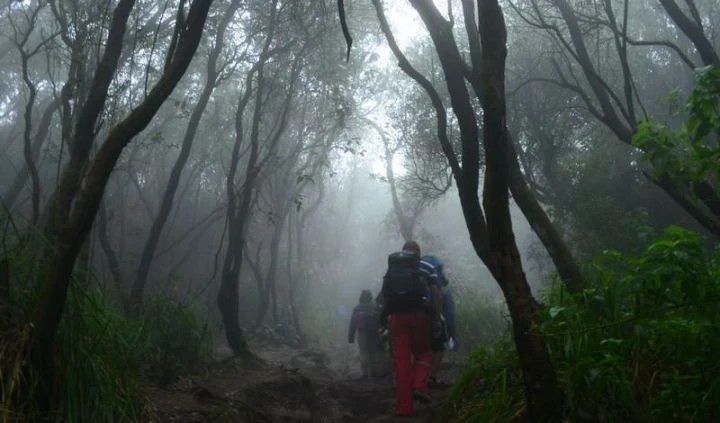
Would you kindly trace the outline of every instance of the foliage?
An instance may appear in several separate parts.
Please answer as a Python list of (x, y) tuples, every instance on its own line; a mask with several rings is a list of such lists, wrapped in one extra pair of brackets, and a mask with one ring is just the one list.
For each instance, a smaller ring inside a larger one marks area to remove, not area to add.
[[(588, 289), (576, 296), (569, 296), (558, 284), (548, 292), (541, 330), (546, 336), (567, 401), (566, 415), (570, 420), (629, 421), (712, 421), (718, 418), (717, 405), (720, 401), (720, 317), (716, 304), (720, 301), (720, 249), (707, 254), (698, 235), (678, 227), (670, 227), (641, 253), (629, 257), (610, 251), (595, 262), (588, 274)], [(509, 352), (502, 355), (503, 348), (495, 346), (475, 351), (464, 371), (464, 375), (454, 389), (448, 406), (460, 411), (458, 421), (485, 421), (484, 417), (503, 407), (520, 410), (518, 403), (509, 403), (508, 395), (523, 389), (519, 377), (506, 377), (498, 382), (499, 374), (512, 375), (518, 372), (516, 359)], [(468, 379), (485, 383), (483, 395), (468, 392)]]
[(59, 358), (64, 388), (63, 409), (64, 419), (68, 421), (117, 421), (138, 420), (140, 397), (137, 383), (131, 375), (137, 375), (137, 368), (126, 358), (137, 349), (132, 343), (133, 335), (136, 331), (135, 323), (125, 318), (112, 308), (105, 306), (97, 296), (84, 294), (78, 289), (72, 289), (68, 301), (68, 309), (58, 334)]
[(459, 377), (453, 386), (439, 413), (437, 421), (468, 422), (505, 422), (510, 421), (515, 413), (522, 408), (524, 399), (522, 388), (521, 373), (517, 362), (515, 350), (510, 337), (507, 336), (497, 341), (494, 345), (485, 345), (477, 349), (470, 354), (468, 360)]
[[(140, 319), (129, 319), (108, 303), (94, 287), (81, 284), (84, 277), (73, 281), (68, 298), (66, 311), (58, 333), (57, 348), (53, 359), (58, 375), (58, 391), (62, 393), (59, 412), (65, 421), (140, 421), (142, 400), (139, 388), (139, 381), (152, 379), (162, 382), (168, 382), (186, 373), (197, 370), (209, 357), (209, 339), (204, 325), (200, 323), (191, 307), (180, 305), (170, 298), (158, 298), (149, 301)], [(25, 402), (34, 396), (24, 394), (19, 399), (17, 389), (25, 384), (30, 387), (37, 386), (37, 380), (23, 380), (22, 364), (25, 360), (25, 348), (32, 332), (29, 321), (37, 295), (37, 281), (42, 273), (34, 265), (32, 251), (26, 238), (16, 236), (3, 246), (0, 256), (9, 263), (11, 281), (7, 304), (0, 304), (0, 329), (3, 342), (0, 348), (0, 385), (2, 389), (3, 407), (0, 411), (0, 420), (27, 420), (40, 418), (33, 415), (35, 407)]]
[(210, 332), (206, 323), (198, 320), (198, 314), (192, 306), (178, 303), (175, 299), (158, 297), (150, 300), (145, 304), (142, 315), (138, 321), (133, 323), (138, 325), (131, 340), (131, 348), (128, 353), (131, 362), (135, 364), (143, 377), (149, 377), (163, 384), (171, 382), (180, 376), (196, 371), (209, 361), (211, 354)]
[(455, 303), (455, 310), (456, 330), (460, 349), (468, 352), (480, 345), (488, 345), (494, 343), (509, 323), (502, 313), (507, 310), (502, 301), (491, 299), (481, 291), (462, 285), (453, 285), (451, 289)]
[(637, 130), (633, 137), (633, 144), (640, 148), (659, 174), (666, 174), (690, 186), (693, 182), (709, 180), (720, 183), (720, 169), (717, 165), (720, 160), (720, 146), (717, 138), (720, 133), (720, 68), (709, 66), (698, 70), (695, 77), (695, 86), (687, 101), (684, 111), (687, 115), (687, 119), (678, 129), (674, 130), (647, 117), (640, 122)]

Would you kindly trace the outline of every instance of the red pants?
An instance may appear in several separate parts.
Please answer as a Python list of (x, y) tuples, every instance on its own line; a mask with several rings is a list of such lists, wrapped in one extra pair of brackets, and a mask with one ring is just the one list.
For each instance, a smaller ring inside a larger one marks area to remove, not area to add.
[(395, 313), (391, 314), (389, 321), (390, 331), (393, 353), (393, 370), (396, 394), (396, 414), (410, 414), (413, 410), (413, 403), (412, 392), (414, 388), (427, 392), (427, 381), (432, 354), (430, 340), (430, 318), (426, 312), (416, 311), (417, 312)]

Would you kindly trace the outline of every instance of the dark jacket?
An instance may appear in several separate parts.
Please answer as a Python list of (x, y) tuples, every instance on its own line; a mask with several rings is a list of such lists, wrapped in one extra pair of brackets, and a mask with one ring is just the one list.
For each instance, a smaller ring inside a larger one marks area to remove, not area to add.
[(376, 338), (378, 330), (380, 326), (380, 314), (376, 305), (373, 302), (359, 303), (354, 309), (351, 317), (348, 332), (348, 343), (354, 343), (356, 331), (359, 337), (372, 338)]

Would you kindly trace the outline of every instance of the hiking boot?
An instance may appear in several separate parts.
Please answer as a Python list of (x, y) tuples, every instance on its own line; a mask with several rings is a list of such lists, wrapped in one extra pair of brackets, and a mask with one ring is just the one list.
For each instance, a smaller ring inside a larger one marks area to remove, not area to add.
[(427, 404), (432, 402), (432, 398), (431, 397), (428, 393), (423, 391), (419, 389), (414, 389), (412, 393), (413, 398), (417, 400), (422, 403)]

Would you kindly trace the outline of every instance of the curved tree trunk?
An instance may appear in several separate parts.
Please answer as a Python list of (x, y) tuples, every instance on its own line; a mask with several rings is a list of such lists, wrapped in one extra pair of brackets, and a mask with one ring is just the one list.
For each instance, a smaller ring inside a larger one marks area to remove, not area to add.
[[(462, 149), (462, 167), (456, 160), (446, 134), (447, 120), (444, 107), (432, 85), (410, 65), (395, 43), (378, 0), (373, 0), (386, 36), (403, 70), (416, 80), (428, 93), (437, 112), (439, 140), (454, 172), (467, 227), (477, 254), (486, 264), (503, 291), (513, 322), (513, 331), (524, 380), (528, 417), (535, 421), (558, 421), (562, 415), (563, 397), (556, 383), (554, 368), (544, 339), (536, 331), (538, 320), (538, 307), (527, 283), (512, 229), (509, 206), (508, 191), (510, 177), (508, 167), (509, 141), (505, 124), (505, 103), (504, 80), (506, 49), (506, 31), (501, 8), (495, 0), (478, 1), (479, 31), (482, 45), (480, 58), (474, 53), (470, 81), (476, 81), (483, 110), (483, 141), (486, 165), (482, 207), (477, 194), (479, 171), (479, 129), (465, 83), (468, 70), (455, 43), (450, 22), (444, 19), (431, 0), (409, 0), (422, 19), (430, 34), (441, 62), (454, 113), (458, 120)], [(463, 9), (467, 20), (473, 17), (467, 12), (475, 9), (470, 0), (463, 0)], [(469, 31), (471, 44), (474, 31)]]
[(240, 0), (234, 0), (225, 13), (218, 27), (214, 45), (209, 55), (207, 67), (205, 84), (195, 107), (190, 117), (183, 140), (181, 150), (174, 164), (157, 214), (152, 224), (140, 258), (140, 262), (135, 280), (131, 289), (130, 302), (132, 312), (137, 315), (141, 309), (147, 279), (151, 264), (160, 239), (161, 233), (170, 213), (180, 180), (181, 175), (189, 158), (193, 143), (202, 117), (212, 94), (217, 85), (219, 73), (217, 63), (223, 47), (225, 30), (240, 5)]
[[(239, 304), (239, 277), (242, 266), (243, 252), (245, 245), (245, 233), (250, 212), (250, 207), (255, 189), (255, 182), (258, 176), (259, 146), (259, 130), (264, 82), (263, 70), (274, 35), (276, 20), (276, 10), (277, 0), (274, 0), (267, 35), (257, 63), (249, 72), (246, 79), (245, 92), (239, 101), (235, 118), (235, 142), (231, 158), (230, 168), (226, 181), (226, 194), (228, 198), (228, 243), (221, 273), (221, 284), (217, 297), (217, 304), (222, 317), (226, 338), (230, 347), (235, 355), (249, 355), (246, 341), (238, 320)], [(244, 111), (252, 95), (251, 85), (255, 73), (257, 73), (257, 84), (250, 139), (250, 153), (241, 192), (236, 192), (235, 181), (244, 133), (243, 123)]]
[[(244, 355), (248, 353), (247, 346), (238, 321), (239, 302), (238, 293), (238, 286), (247, 226), (251, 212), (251, 206), (256, 190), (261, 171), (275, 153), (280, 139), (285, 131), (298, 77), (301, 67), (302, 49), (294, 58), (290, 72), (288, 89), (280, 107), (280, 116), (275, 118), (275, 124), (266, 136), (264, 144), (265, 150), (263, 157), (260, 153), (260, 126), (266, 112), (263, 104), (266, 100), (264, 94), (265, 84), (269, 83), (264, 76), (264, 65), (269, 56), (270, 46), (273, 39), (276, 22), (276, 11), (277, 0), (273, 4), (269, 32), (258, 62), (253, 69), (257, 71), (257, 84), (250, 136), (250, 151), (241, 193), (235, 194), (235, 176), (240, 145), (242, 141), (242, 112), (245, 106), (239, 107), (236, 117), (236, 141), (231, 162), (231, 168), (227, 179), (228, 211), (228, 246), (222, 274), (221, 285), (218, 295), (218, 304), (226, 331), (226, 337), (235, 355)], [(253, 75), (249, 75), (248, 84)], [(250, 97), (245, 97), (245, 104)], [(274, 49), (276, 53), (282, 49)]]
[(568, 291), (576, 293), (581, 291), (583, 287), (583, 275), (569, 248), (529, 188), (520, 169), (516, 153), (509, 133), (507, 133), (508, 153), (508, 181), (510, 190), (516, 203), (523, 213), (535, 233), (543, 244), (554, 264), (561, 280)]
[[(53, 114), (57, 111), (61, 104), (61, 98), (57, 97), (50, 102), (44, 110), (38, 125), (38, 128), (31, 142), (30, 155), (33, 159), (37, 158), (41, 148), (49, 132), (52, 121)], [(8, 209), (12, 208), (23, 189), (31, 172), (30, 167), (25, 165), (16, 176), (7, 191), (3, 196), (2, 200)]]
[(711, 42), (704, 33), (702, 23), (687, 16), (680, 8), (674, 0), (658, 0), (672, 19), (691, 41), (697, 50), (703, 62), (706, 66), (711, 65), (720, 67), (720, 59)]
[[(103, 109), (109, 85), (115, 73), (122, 46), (127, 21), (134, 4), (133, 0), (121, 0), (114, 11), (106, 48), (95, 75), (88, 98), (81, 111), (71, 148), (72, 154), (50, 206), (50, 220), (46, 232), (52, 247), (43, 258), (42, 265), (48, 270), (34, 313), (33, 323), (34, 329), (29, 346), (29, 358), (26, 368), (27, 375), (32, 371), (42, 383), (37, 392), (37, 403), (43, 412), (49, 411), (52, 401), (51, 395), (55, 377), (53, 369), (53, 350), (56, 334), (63, 312), (73, 269), (82, 245), (85, 241), (94, 221), (107, 182), (125, 146), (141, 131), (147, 126), (185, 72), (200, 41), (211, 0), (193, 0), (183, 28), (175, 28), (180, 34), (180, 41), (175, 49), (169, 53), (170, 59), (166, 68), (156, 85), (143, 102), (130, 112), (128, 116), (112, 128), (92, 161), (88, 162), (89, 155), (95, 136), (94, 132), (96, 120)], [(87, 172), (82, 171), (87, 163)]]
[(257, 313), (255, 322), (256, 326), (260, 326), (263, 322), (267, 313), (268, 308), (272, 308), (273, 323), (277, 324), (279, 322), (278, 318), (276, 284), (279, 256), (279, 248), (285, 223), (287, 213), (282, 213), (277, 219), (275, 223), (269, 251), (270, 255), (268, 266), (267, 274), (264, 280), (265, 282), (263, 287), (258, 293), (259, 297)]
[(483, 130), (486, 168), (483, 195), (483, 203), (487, 216), (492, 267), (505, 296), (513, 323), (514, 338), (523, 375), (529, 417), (534, 421), (552, 421), (561, 419), (563, 407), (563, 396), (557, 385), (555, 372), (550, 355), (542, 335), (536, 331), (539, 324), (539, 306), (532, 295), (523, 270), (520, 256), (514, 237), (508, 199), (508, 189), (510, 178), (507, 159), (511, 153), (516, 157), (510, 145), (506, 124), (505, 87), (506, 32), (502, 10), (497, 2), (479, 2), (479, 25), (482, 47), (482, 56), (480, 68), (480, 77), (483, 95), (480, 99), (483, 109)]
[(25, 163), (32, 181), (31, 187), (32, 209), (32, 224), (35, 225), (38, 223), (40, 211), (40, 184), (37, 166), (35, 160), (34, 148), (31, 135), (33, 110), (37, 94), (37, 90), (34, 84), (30, 79), (28, 72), (28, 63), (30, 56), (23, 50), (23, 46), (17, 46), (20, 52), (22, 67), (22, 76), (29, 93), (24, 113), (24, 126), (23, 135), (24, 145), (23, 152)]
[(407, 215), (401, 204), (398, 193), (397, 184), (394, 173), (393, 164), (394, 150), (390, 147), (390, 143), (385, 132), (374, 122), (368, 119), (361, 119), (370, 125), (380, 136), (383, 143), (385, 154), (385, 165), (387, 181), (389, 185), (393, 207), (393, 211), (396, 217), (400, 233), (405, 241), (414, 239), (414, 231), (415, 219)]

